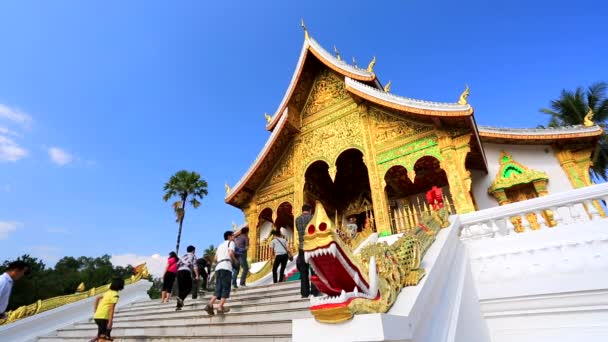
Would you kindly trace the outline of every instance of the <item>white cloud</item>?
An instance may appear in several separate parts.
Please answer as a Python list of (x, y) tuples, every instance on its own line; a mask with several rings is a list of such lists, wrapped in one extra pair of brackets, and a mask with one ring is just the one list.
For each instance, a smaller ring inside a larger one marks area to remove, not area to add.
[(0, 221), (0, 240), (2, 240), (7, 239), (9, 234), (14, 231), (18, 229), (18, 228), (21, 224), (18, 222), (4, 221)]
[(7, 161), (14, 162), (26, 156), (28, 151), (21, 147), (12, 139), (5, 135), (0, 132), (0, 161)]
[(13, 131), (3, 126), (0, 126), (0, 134), (3, 135), (9, 136), (20, 137), (21, 135), (16, 132)]
[(59, 248), (54, 246), (42, 245), (37, 246), (31, 246), (27, 248), (30, 254), (40, 259), (48, 266), (52, 267), (60, 258), (58, 253), (62, 250)]
[(63, 166), (68, 164), (72, 162), (74, 158), (71, 154), (64, 150), (60, 148), (56, 147), (51, 147), (47, 149), (52, 162), (60, 166)]
[(125, 267), (128, 265), (136, 266), (145, 262), (147, 266), (149, 272), (155, 277), (162, 277), (166, 266), (166, 260), (167, 258), (158, 254), (154, 254), (150, 256), (141, 256), (134, 254), (124, 254), (120, 255), (114, 255), (111, 257), (111, 261), (114, 266), (121, 266)]
[(0, 104), (0, 118), (4, 118), (14, 122), (24, 125), (28, 125), (33, 119), (27, 114), (15, 108), (10, 107), (2, 104)]

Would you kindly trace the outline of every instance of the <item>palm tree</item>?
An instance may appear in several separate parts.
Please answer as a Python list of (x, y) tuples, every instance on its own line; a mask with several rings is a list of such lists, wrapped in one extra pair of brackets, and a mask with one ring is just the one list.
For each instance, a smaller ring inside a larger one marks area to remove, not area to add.
[[(558, 98), (551, 101), (550, 108), (542, 108), (540, 111), (551, 116), (548, 126), (553, 127), (577, 125), (583, 124), (585, 116), (589, 111), (590, 108), (593, 112), (593, 121), (606, 130), (608, 122), (608, 98), (606, 93), (608, 86), (607, 82), (598, 82), (585, 89), (578, 87), (575, 91), (563, 90)], [(592, 174), (598, 178), (608, 180), (607, 168), (608, 166), (608, 136), (602, 135), (593, 155)]]
[(180, 199), (173, 203), (173, 208), (176, 216), (176, 220), (179, 224), (176, 247), (176, 253), (179, 253), (179, 249), (183, 222), (185, 215), (185, 209), (188, 198), (191, 197), (189, 202), (193, 208), (199, 208), (201, 199), (208, 194), (206, 181), (200, 177), (199, 173), (182, 170), (174, 174), (164, 186), (165, 193), (162, 199), (166, 202), (175, 195)]
[(210, 261), (212, 261), (215, 256), (216, 252), (217, 249), (212, 245), (209, 246), (209, 247), (205, 249), (203, 253), (203, 257)]

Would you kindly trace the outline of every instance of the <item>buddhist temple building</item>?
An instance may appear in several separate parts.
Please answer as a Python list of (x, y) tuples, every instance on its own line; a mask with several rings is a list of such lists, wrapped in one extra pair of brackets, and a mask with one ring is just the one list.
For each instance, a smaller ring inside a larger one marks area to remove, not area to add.
[[(319, 45), (305, 29), (304, 42), (294, 73), (283, 97), (273, 115), (266, 115), (268, 140), (245, 174), (232, 188), (226, 187), (226, 203), (241, 209), (250, 228), (250, 237), (258, 242), (250, 246), (249, 255), (253, 262), (269, 259), (270, 254), (265, 244), (272, 229), (280, 229), (293, 246), (297, 233), (294, 228), (294, 216), (298, 215), (303, 204), (320, 201), (338, 228), (356, 221), (359, 231), (375, 231), (388, 234), (404, 232), (416, 225), (422, 213), (429, 210), (425, 200), (425, 193), (433, 187), (441, 188), (445, 203), (451, 213), (466, 213), (591, 185), (589, 170), (595, 147), (604, 130), (587, 119), (584, 125), (568, 127), (523, 129), (477, 126), (473, 107), (468, 102), (468, 85), (455, 103), (443, 103), (409, 98), (391, 93), (389, 84), (383, 85), (374, 71), (375, 58), (364, 68), (348, 64), (338, 53), (332, 54)], [(534, 225), (534, 217), (524, 218)]]

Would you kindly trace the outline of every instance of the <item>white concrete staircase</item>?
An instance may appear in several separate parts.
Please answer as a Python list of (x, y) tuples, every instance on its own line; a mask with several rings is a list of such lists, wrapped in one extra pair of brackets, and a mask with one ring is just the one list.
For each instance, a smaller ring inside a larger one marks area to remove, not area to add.
[[(255, 341), (292, 341), (292, 319), (312, 317), (308, 310), (309, 300), (300, 298), (298, 281), (280, 284), (242, 288), (233, 291), (227, 305), (232, 310), (224, 316), (215, 315), (211, 317), (203, 309), (211, 295), (206, 295), (195, 300), (188, 298), (182, 311), (175, 311), (175, 300), (168, 304), (160, 304), (159, 300), (141, 301), (120, 309), (116, 314), (112, 335), (115, 341), (240, 341), (244, 342)], [(88, 341), (96, 335), (97, 328), (94, 322), (90, 319), (84, 322), (59, 330), (53, 334), (39, 338), (40, 342), (69, 341)]]

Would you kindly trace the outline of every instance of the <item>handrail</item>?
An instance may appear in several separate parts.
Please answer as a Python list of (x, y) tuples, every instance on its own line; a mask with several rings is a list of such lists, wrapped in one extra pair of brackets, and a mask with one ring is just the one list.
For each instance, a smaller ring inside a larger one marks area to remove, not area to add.
[[(461, 239), (464, 240), (492, 236), (496, 233), (503, 233), (510, 234), (515, 220), (519, 220), (517, 232), (522, 232), (525, 226), (533, 229), (538, 229), (542, 226), (553, 227), (575, 221), (584, 221), (593, 220), (599, 217), (606, 217), (605, 207), (601, 205), (599, 200), (608, 199), (608, 183), (605, 183), (531, 199), (524, 201), (487, 209), (472, 213), (460, 215), (461, 221)], [(565, 211), (558, 212), (558, 209), (566, 207)], [(566, 213), (566, 217), (561, 216)]]
[[(89, 290), (84, 292), (77, 292), (73, 294), (59, 296), (37, 301), (33, 304), (22, 306), (14, 310), (8, 311), (6, 314), (6, 318), (0, 320), (0, 326), (3, 325), (12, 323), (18, 320), (38, 314), (47, 311), (91, 297), (104, 293), (110, 288), (110, 284), (106, 284)], [(136, 273), (129, 278), (125, 280), (125, 285), (129, 285), (137, 282), (144, 278), (148, 277), (149, 273), (145, 263), (135, 267)]]
[(570, 203), (577, 203), (597, 199), (604, 196), (608, 196), (608, 183), (605, 183), (553, 194), (545, 196), (526, 200), (526, 201), (508, 204), (471, 213), (460, 215), (462, 225), (469, 225), (483, 222), (492, 219), (497, 219), (520, 215), (523, 212), (528, 212), (547, 209), (557, 205), (562, 205)]

